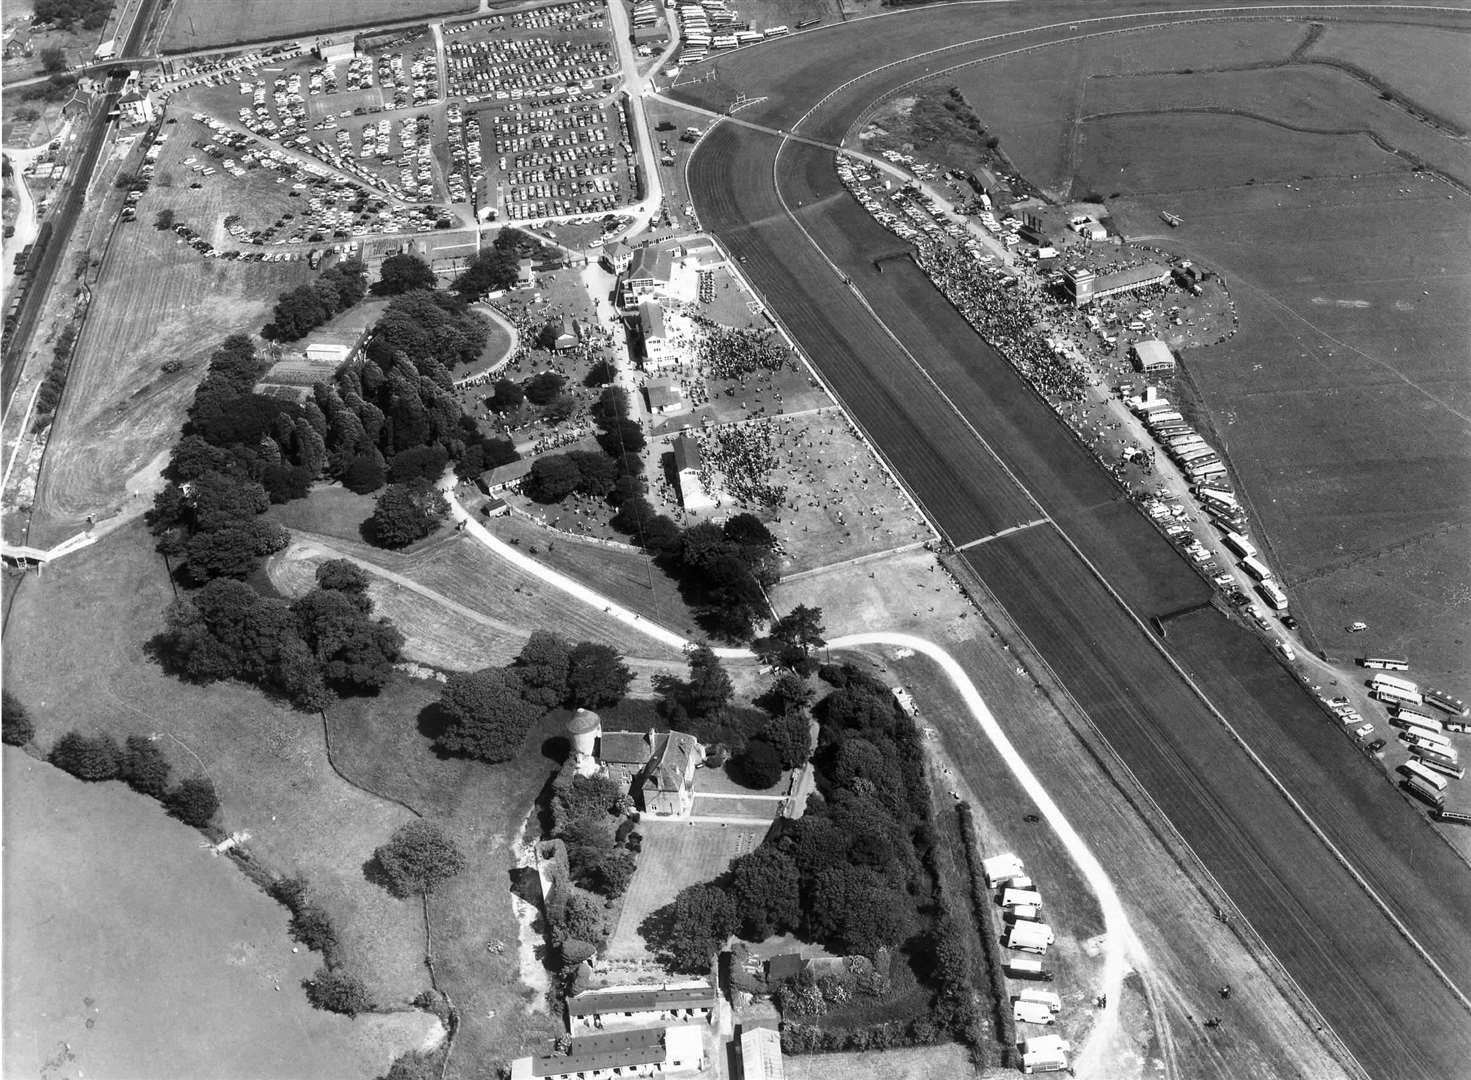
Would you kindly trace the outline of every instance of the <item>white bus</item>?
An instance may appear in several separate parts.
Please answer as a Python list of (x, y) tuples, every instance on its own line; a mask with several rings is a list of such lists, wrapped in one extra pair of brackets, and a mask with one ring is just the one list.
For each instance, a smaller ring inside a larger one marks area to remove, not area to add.
[(1440, 732), (1443, 728), (1443, 721), (1426, 713), (1407, 708), (1399, 705), (1395, 710), (1397, 717), (1403, 719), (1420, 726), (1429, 727)]
[(1241, 568), (1258, 581), (1264, 581), (1270, 577), (1270, 570), (1254, 556), (1250, 556), (1243, 559), (1240, 564)]
[(1420, 762), (1415, 760), (1409, 760), (1402, 765), (1401, 769), (1409, 779), (1417, 779), (1434, 788), (1437, 794), (1442, 794), (1448, 785), (1448, 780), (1444, 777)]
[(1458, 780), (1464, 779), (1465, 771), (1456, 760), (1435, 752), (1418, 747), (1415, 752), (1419, 761), (1428, 767), (1447, 776)]
[(1427, 704), (1451, 714), (1464, 717), (1468, 712), (1466, 704), (1449, 693), (1440, 689), (1427, 687), (1422, 693)]
[(1390, 675), (1376, 673), (1370, 680), (1370, 686), (1376, 689), (1387, 687), (1418, 695), (1418, 685), (1411, 681)]
[(1289, 606), (1288, 597), (1276, 582), (1270, 579), (1260, 581), (1258, 588), (1258, 592), (1274, 611), (1281, 613), (1287, 611)]
[(1418, 706), (1423, 704), (1422, 696), (1417, 692), (1407, 691), (1387, 686), (1371, 687), (1371, 695), (1381, 701), (1393, 706), (1405, 705)]
[(1364, 668), (1384, 670), (1409, 670), (1409, 660), (1401, 658), (1366, 656), (1359, 661)]
[(1441, 736), (1442, 729), (1438, 722), (1432, 721), (1428, 723), (1422, 721), (1413, 713), (1408, 714), (1401, 712), (1400, 714), (1390, 718), (1390, 725), (1409, 733), (1417, 733), (1422, 732)]
[(1248, 558), (1257, 556), (1257, 550), (1246, 535), (1235, 531), (1227, 531), (1223, 538), (1225, 545), (1243, 558)]
[(1399, 739), (1410, 748), (1423, 747), (1453, 757), (1458, 757), (1458, 752), (1444, 735), (1423, 731), (1400, 731)]

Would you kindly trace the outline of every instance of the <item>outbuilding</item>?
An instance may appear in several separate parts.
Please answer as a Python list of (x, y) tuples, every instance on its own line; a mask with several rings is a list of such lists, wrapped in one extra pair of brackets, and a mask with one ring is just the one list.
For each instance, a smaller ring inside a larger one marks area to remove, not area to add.
[(1176, 369), (1176, 360), (1168, 345), (1158, 339), (1147, 339), (1133, 343), (1132, 352), (1136, 370), (1148, 374), (1171, 373)]

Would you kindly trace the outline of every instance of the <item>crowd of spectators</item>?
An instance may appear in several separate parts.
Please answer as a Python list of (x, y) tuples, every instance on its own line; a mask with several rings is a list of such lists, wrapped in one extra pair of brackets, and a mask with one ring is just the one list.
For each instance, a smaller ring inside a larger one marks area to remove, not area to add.
[(783, 436), (772, 419), (759, 420), (713, 428), (701, 438), (701, 481), (707, 491), (723, 490), (742, 507), (774, 508), (785, 501), (786, 489), (769, 481), (770, 473), (781, 463), (776, 449)]
[(706, 322), (696, 344), (696, 359), (707, 375), (720, 379), (737, 379), (760, 371), (777, 372), (791, 361), (790, 351), (771, 330), (733, 329)]

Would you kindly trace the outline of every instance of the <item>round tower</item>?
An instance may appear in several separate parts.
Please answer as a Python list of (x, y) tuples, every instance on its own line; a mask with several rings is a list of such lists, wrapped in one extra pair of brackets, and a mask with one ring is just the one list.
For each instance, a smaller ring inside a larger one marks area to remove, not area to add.
[(598, 767), (595, 753), (597, 742), (601, 734), (601, 720), (596, 713), (579, 707), (573, 714), (567, 725), (567, 734), (571, 743), (571, 751), (568, 763), (578, 775), (591, 776), (596, 774)]

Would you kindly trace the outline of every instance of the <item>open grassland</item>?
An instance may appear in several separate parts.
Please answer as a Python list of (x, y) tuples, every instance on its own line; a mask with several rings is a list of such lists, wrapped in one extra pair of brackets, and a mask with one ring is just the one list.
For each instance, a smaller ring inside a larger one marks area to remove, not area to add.
[(783, 1059), (784, 1076), (790, 1080), (934, 1080), (938, 1077), (961, 1078), (979, 1076), (969, 1058), (969, 1052), (958, 1044), (946, 1043), (941, 1045), (868, 1052), (788, 1056)]
[(220, 46), (317, 34), (409, 20), (434, 15), (456, 14), (477, 9), (474, 0), (314, 0), (306, 5), (296, 0), (270, 0), (264, 3), (242, 4), (232, 0), (178, 0), (171, 10), (161, 45), (163, 52), (181, 52)]
[[(1378, 648), (1411, 654), (1418, 672), (1463, 684), (1471, 606), (1463, 561), (1453, 554), (1471, 512), (1465, 478), (1471, 394), (1465, 363), (1465, 316), (1471, 296), (1459, 255), (1471, 220), (1471, 199), (1442, 182), (1402, 172), (1351, 181), (1323, 181), (1184, 193), (1168, 200), (1185, 221), (1169, 241), (1225, 275), (1240, 311), (1240, 332), (1222, 345), (1185, 352), (1186, 367), (1248, 496), (1258, 532), (1321, 649), (1341, 657), (1365, 646), (1343, 629), (1358, 618), (1373, 626)], [(1123, 200), (1122, 222), (1146, 230), (1162, 203), (1157, 197)]]
[[(335, 763), (354, 782), (401, 801), (444, 827), (467, 855), (467, 869), (433, 895), (429, 907), (436, 974), (461, 1013), (449, 1077), (478, 1077), (491, 1062), (508, 1060), (557, 1033), (561, 1026), (547, 1015), (541, 1001), (519, 981), (517, 924), (508, 887), (516, 844), (536, 796), (558, 764), (542, 752), (547, 739), (559, 732), (562, 713), (532, 731), (514, 760), (495, 766), (437, 755), (429, 744), (437, 723), (431, 706), (442, 688), (433, 681), (395, 679), (379, 696), (344, 701), (329, 714)], [(415, 901), (398, 901), (407, 908), (418, 909)]]
[(1392, 25), (1371, 26), (1330, 23), (1316, 42), (1305, 52), (1308, 59), (1343, 62), (1384, 83), (1407, 101), (1440, 119), (1464, 126), (1471, 115), (1471, 82), (1444, 74), (1463, 70), (1471, 50), (1471, 41), (1464, 30)]
[[(77, 532), (89, 514), (100, 519), (144, 505), (136, 490), (149, 488), (148, 470), (170, 448), (211, 350), (230, 333), (257, 331), (278, 292), (309, 277), (305, 263), (247, 264), (204, 259), (172, 233), (151, 227), (156, 211), (175, 202), (174, 193), (154, 187), (140, 201), (137, 222), (120, 225), (91, 288), (92, 299), (39, 478), (30, 541), (45, 547)], [(107, 236), (105, 222), (94, 233), (94, 256)], [(160, 367), (167, 361), (181, 361), (183, 369), (169, 374)], [(219, 200), (210, 214), (224, 217), (231, 205)], [(204, 194), (223, 200), (224, 190), (205, 188)]]
[(120, 740), (129, 735), (158, 733), (178, 776), (202, 771), (214, 781), (222, 803), (221, 821), (226, 830), (248, 830), (255, 861), (274, 873), (304, 875), (341, 930), (346, 965), (362, 974), (380, 1003), (405, 1004), (428, 984), (422, 961), (422, 919), (365, 878), (363, 869), (376, 847), (411, 816), (402, 808), (375, 798), (341, 780), (327, 760), (321, 718), (270, 701), (253, 688), (231, 683), (192, 686), (164, 673), (145, 653), (145, 642), (163, 628), (163, 610), (173, 597), (164, 567), (141, 523), (132, 523), (44, 572), (17, 582), (5, 642), (5, 681), (37, 717), (38, 743), (49, 747), (66, 729), (111, 733)]
[(760, 844), (765, 828), (659, 820), (646, 814), (638, 827), (643, 836), (637, 871), (622, 901), (621, 913), (606, 950), (607, 957), (622, 960), (648, 959), (651, 955), (637, 929), (647, 916), (670, 901), (684, 887), (709, 881), (721, 874), (735, 857), (752, 851)]
[[(1226, 187), (1242, 182), (1236, 172), (1276, 166), (1292, 142), (1280, 139), (1284, 135), (1305, 143), (1294, 155), (1323, 163), (1306, 171), (1310, 177), (1352, 172), (1333, 148), (1314, 135), (1358, 135), (1397, 155), (1406, 163), (1421, 162), (1465, 183), (1471, 182), (1471, 151), (1446, 137), (1446, 132), (1412, 115), (1396, 102), (1384, 100), (1374, 88), (1340, 69), (1316, 65), (1233, 71), (1214, 71), (1090, 80), (1083, 110), (1083, 144), (1076, 162), (1075, 185), (1091, 184), (1131, 193), (1149, 189), (1126, 170), (1130, 160), (1179, 160), (1189, 151), (1172, 140), (1172, 130), (1150, 130), (1147, 140), (1137, 135), (1133, 143), (1107, 127), (1111, 121), (1154, 122), (1213, 114), (1245, 117), (1277, 129), (1278, 140), (1248, 124), (1235, 132), (1212, 132), (1229, 142), (1240, 162), (1234, 170), (1218, 157), (1199, 154), (1199, 186)], [(1153, 187), (1180, 188), (1198, 185), (1166, 180)], [(1096, 139), (1093, 130), (1098, 123), (1106, 126)], [(1099, 144), (1106, 160), (1098, 162)]]
[(41, 1077), (251, 1076), (256, 1078), (335, 1077), (352, 1080), (382, 1072), (395, 1054), (418, 1044), (433, 1021), (421, 1013), (346, 1018), (315, 1010), (306, 1003), (298, 983), (314, 973), (317, 957), (291, 950), (285, 910), (244, 877), (232, 861), (202, 851), (200, 834), (165, 816), (158, 804), (117, 783), (87, 785), (8, 746), (4, 750), (5, 826), (5, 1075)]

